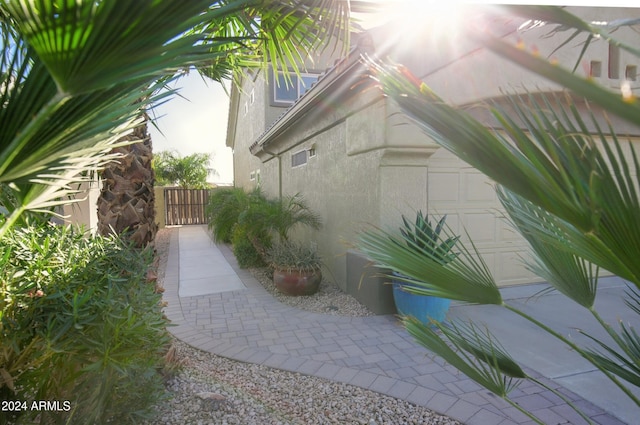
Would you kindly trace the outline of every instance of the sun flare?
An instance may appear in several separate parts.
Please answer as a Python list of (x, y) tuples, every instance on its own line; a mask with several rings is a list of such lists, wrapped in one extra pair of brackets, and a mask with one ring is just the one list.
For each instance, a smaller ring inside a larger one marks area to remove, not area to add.
[(420, 29), (428, 27), (433, 28), (434, 32), (438, 30), (445, 31), (451, 31), (463, 23), (462, 14), (464, 8), (464, 4), (455, 0), (446, 1), (430, 0), (377, 0), (373, 2), (378, 4), (380, 9), (377, 13), (368, 13), (358, 16), (359, 23), (363, 28), (367, 29), (383, 25), (391, 21), (396, 21), (401, 22), (404, 30)]
[(429, 51), (431, 55), (447, 52), (455, 52), (459, 47), (459, 41), (463, 31), (467, 31), (470, 24), (469, 18), (472, 14), (469, 0), (463, 2), (456, 0), (378, 0), (379, 9), (378, 13), (368, 13), (357, 17), (360, 25), (374, 35), (375, 44), (377, 53), (384, 57), (399, 54), (406, 49), (416, 49), (424, 51)]

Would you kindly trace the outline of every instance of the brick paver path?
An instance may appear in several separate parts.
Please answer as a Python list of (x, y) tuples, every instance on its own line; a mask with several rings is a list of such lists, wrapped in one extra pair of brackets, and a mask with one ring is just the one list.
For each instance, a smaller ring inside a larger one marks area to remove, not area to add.
[[(225, 357), (319, 377), (354, 385), (413, 402), (471, 425), (534, 424), (531, 420), (506, 402), (494, 396), (414, 342), (393, 316), (343, 317), (319, 314), (288, 307), (275, 299), (246, 271), (239, 269), (233, 255), (226, 246), (218, 245), (219, 250), (244, 284), (246, 289), (189, 297), (178, 297), (180, 275), (179, 268), (180, 242), (208, 236), (202, 226), (200, 236), (196, 230), (183, 227), (172, 231), (169, 257), (165, 277), (164, 299), (169, 303), (164, 312), (175, 325), (169, 329), (176, 337), (197, 348)], [(561, 398), (532, 384), (525, 382), (512, 393), (514, 400), (548, 424), (581, 424), (585, 423)], [(536, 373), (528, 372), (573, 400), (598, 424), (624, 424), (614, 417)]]

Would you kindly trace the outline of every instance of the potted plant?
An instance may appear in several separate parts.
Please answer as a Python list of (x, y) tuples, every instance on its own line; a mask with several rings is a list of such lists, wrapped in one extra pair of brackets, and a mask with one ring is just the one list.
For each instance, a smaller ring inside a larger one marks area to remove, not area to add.
[(289, 295), (311, 295), (317, 292), (322, 279), (321, 268), (321, 261), (315, 250), (292, 242), (287, 241), (283, 242), (275, 243), (266, 250), (266, 257), (269, 264), (274, 270), (273, 280), (278, 290)]
[[(444, 241), (440, 236), (445, 225), (446, 215), (442, 217), (434, 228), (427, 216), (418, 211), (414, 224), (411, 223), (402, 215), (403, 225), (400, 229), (402, 240), (409, 249), (413, 250), (420, 255), (428, 255), (444, 266), (455, 259), (457, 254), (452, 251), (460, 236), (447, 237)], [(393, 271), (394, 276), (399, 278), (392, 281), (393, 287), (394, 301), (399, 314), (413, 316), (427, 325), (431, 320), (439, 322), (444, 321), (450, 305), (450, 299), (412, 293), (405, 289), (412, 286), (411, 279)]]

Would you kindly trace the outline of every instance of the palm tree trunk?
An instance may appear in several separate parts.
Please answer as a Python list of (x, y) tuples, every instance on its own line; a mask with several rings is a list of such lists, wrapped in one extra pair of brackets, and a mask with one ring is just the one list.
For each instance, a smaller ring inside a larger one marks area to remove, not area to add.
[(155, 218), (154, 173), (151, 165), (153, 156), (151, 138), (147, 131), (147, 118), (145, 114), (145, 122), (132, 133), (122, 139), (127, 140), (141, 140), (140, 142), (115, 149), (123, 155), (119, 160), (112, 163), (101, 173), (102, 185), (101, 193), (97, 202), (98, 214), (98, 232), (103, 235), (115, 233), (127, 238), (136, 246), (141, 248), (146, 246), (154, 240), (157, 230)]

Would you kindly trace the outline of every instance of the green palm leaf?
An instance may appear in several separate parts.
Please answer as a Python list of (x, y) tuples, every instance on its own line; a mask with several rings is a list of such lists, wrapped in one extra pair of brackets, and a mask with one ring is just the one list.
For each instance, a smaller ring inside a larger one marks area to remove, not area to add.
[(547, 389), (562, 399), (588, 423), (593, 422), (562, 394), (527, 374), (519, 365), (505, 350), (497, 340), (487, 329), (481, 332), (475, 324), (458, 322), (447, 325), (441, 323), (433, 322), (434, 327), (430, 327), (411, 317), (404, 317), (403, 323), (407, 330), (421, 345), (440, 356), (450, 364), (477, 383), (508, 402), (517, 409), (540, 425), (544, 422), (509, 399), (509, 393), (520, 385), (523, 380), (530, 380)]
[[(615, 375), (635, 384), (639, 382), (640, 339), (634, 329), (623, 324), (619, 333), (601, 319), (593, 307), (597, 289), (598, 269), (603, 268), (629, 281), (636, 289), (640, 287), (640, 241), (639, 162), (634, 148), (617, 137), (605, 116), (591, 112), (589, 105), (593, 104), (636, 125), (640, 125), (640, 104), (634, 96), (623, 96), (544, 59), (485, 33), (473, 32), (474, 37), (490, 50), (523, 67), (571, 90), (574, 94), (539, 93), (505, 97), (486, 106), (499, 125), (494, 131), (462, 109), (447, 104), (404, 68), (379, 62), (373, 64), (384, 91), (398, 103), (404, 113), (413, 118), (433, 140), (498, 183), (498, 195), (517, 231), (529, 242), (534, 257), (527, 266), (562, 293), (589, 310), (614, 340), (616, 347), (590, 336), (602, 350), (584, 349), (545, 324), (508, 304), (502, 305), (557, 338), (601, 370), (637, 405), (640, 401)], [(440, 270), (428, 255), (411, 257), (389, 234), (363, 237), (364, 252), (382, 266), (398, 270), (418, 280), (426, 280), (424, 293), (469, 301), (472, 296), (456, 298), (456, 291), (446, 286), (456, 287), (462, 273), (445, 277), (447, 271), (453, 271), (462, 261), (457, 259)], [(457, 330), (455, 342), (443, 328), (443, 337), (433, 332), (416, 331), (412, 323), (406, 326), (424, 341), (426, 346), (453, 362), (454, 366), (466, 372), (471, 365), (445, 349), (444, 339), (480, 362), (487, 362), (490, 345), (477, 343), (478, 335), (471, 330)], [(587, 44), (597, 35), (639, 57), (637, 46), (625, 46), (610, 38), (617, 25), (629, 25), (636, 21), (630, 20), (604, 28), (597, 28), (556, 7), (511, 7), (531, 18), (559, 23), (573, 32), (565, 43), (575, 38), (578, 33), (587, 31)], [(474, 299), (483, 300), (480, 268), (470, 268), (468, 289), (474, 288)], [(627, 303), (636, 312), (640, 311), (637, 292), (633, 291)], [(576, 107), (577, 102), (585, 105), (586, 113)], [(604, 131), (602, 121), (609, 127)]]
[(0, 184), (13, 184), (13, 199), (20, 202), (2, 232), (24, 211), (51, 207), (69, 194), (72, 183), (82, 181), (84, 177), (72, 177), (70, 170), (88, 173), (113, 158), (99, 158), (108, 152), (114, 141), (138, 125), (137, 117), (151, 105), (172, 93), (158, 94), (159, 89), (170, 79), (192, 66), (202, 67), (204, 74), (219, 80), (225, 77), (246, 58), (259, 58), (261, 66), (273, 61), (276, 65), (306, 57), (307, 49), (317, 47), (324, 36), (347, 35), (348, 6), (338, 0), (300, 0), (295, 2), (266, 0), (190, 1), (185, 3), (165, 0), (117, 0), (100, 2), (60, 0), (13, 0), (0, 3), (0, 19), (3, 54), (0, 59)]
[(542, 278), (560, 292), (586, 308), (591, 308), (594, 304), (597, 287), (597, 272), (590, 263), (577, 255), (573, 241), (562, 228), (572, 227), (538, 206), (499, 186), (498, 191), (498, 197), (505, 208), (515, 228), (528, 242), (532, 252), (532, 259), (527, 261), (528, 268), (538, 276)]
[(103, 2), (71, 1), (61, 0), (57, 1), (13, 1), (6, 3), (7, 11), (17, 23), (17, 28), (45, 65), (62, 93), (77, 94), (105, 88), (129, 80), (157, 78), (189, 65), (215, 58), (219, 53), (210, 54), (203, 36), (198, 34), (183, 35), (198, 23), (214, 19), (222, 14), (237, 13), (247, 2), (238, 1), (219, 4), (209, 9), (211, 1), (197, 0), (184, 3), (164, 1), (141, 0), (133, 3), (123, 0)]
[(590, 23), (583, 20), (560, 7), (546, 6), (532, 6), (504, 5), (503, 8), (518, 16), (523, 16), (534, 22), (539, 21), (546, 23), (558, 24), (545, 36), (548, 37), (566, 31), (571, 31), (571, 35), (555, 49), (551, 54), (567, 44), (581, 34), (587, 34), (587, 38), (572, 70), (575, 71), (585, 52), (591, 42), (597, 39), (602, 39), (617, 45), (635, 56), (640, 56), (640, 50), (635, 46), (623, 43), (613, 37), (613, 33), (621, 27), (636, 25), (640, 23), (640, 19), (635, 18), (615, 20), (611, 22), (606, 22)]
[(589, 349), (585, 350), (586, 354), (591, 357), (592, 362), (600, 368), (608, 371), (622, 378), (637, 387), (640, 387), (640, 337), (634, 329), (620, 322), (621, 333), (610, 332), (614, 339), (618, 347), (622, 349), (620, 353), (616, 349), (587, 333), (583, 331), (581, 333), (589, 338), (602, 348), (604, 353)]
[[(358, 248), (366, 255), (374, 261), (376, 265), (384, 269), (389, 269), (405, 276), (402, 280), (406, 280), (416, 286), (404, 288), (410, 292), (462, 301), (470, 303), (487, 304), (502, 304), (502, 298), (494, 280), (474, 245), (469, 248), (462, 242), (455, 245), (460, 249), (460, 253), (450, 262), (443, 266), (440, 255), (427, 247), (407, 245), (405, 238), (381, 229), (365, 231), (358, 237)], [(399, 277), (389, 275), (395, 279)]]
[(278, 236), (281, 242), (287, 241), (289, 237), (289, 232), (298, 226), (305, 226), (318, 230), (321, 226), (321, 221), (318, 215), (309, 208), (306, 202), (299, 193), (295, 195), (278, 199), (267, 199), (260, 196), (252, 197), (246, 209), (240, 214), (238, 222), (246, 228), (249, 234), (259, 234), (265, 232), (272, 233)]
[[(527, 375), (520, 367), (503, 349), (488, 332), (480, 332), (473, 324), (452, 324), (448, 326), (438, 323), (433, 324), (438, 327), (433, 328), (424, 324), (412, 317), (405, 317), (402, 322), (410, 334), (422, 345), (442, 357), (449, 363), (479, 384), (501, 397), (506, 397), (513, 388), (517, 387), (517, 382), (513, 379), (526, 379)], [(443, 339), (444, 336), (454, 348), (450, 347)], [(439, 335), (438, 329), (443, 335)], [(472, 359), (481, 360), (477, 362)]]
[(627, 296), (625, 300), (625, 304), (632, 310), (637, 314), (640, 315), (640, 293), (636, 290), (631, 287), (629, 287), (626, 293)]
[[(492, 109), (493, 116), (502, 124), (503, 130), (499, 133), (491, 131), (464, 111), (445, 104), (423, 85), (415, 85), (412, 80), (405, 78), (407, 71), (388, 65), (378, 66), (378, 74), (386, 90), (400, 105), (407, 114), (413, 117), (434, 140), (511, 191), (556, 216), (568, 224), (566, 230), (582, 257), (640, 286), (640, 264), (633, 259), (640, 257), (640, 225), (636, 219), (640, 214), (640, 206), (635, 192), (640, 185), (637, 178), (631, 175), (623, 157), (620, 141), (615, 138), (610, 142), (597, 126), (597, 120), (593, 119), (598, 140), (591, 136), (576, 107), (567, 107), (568, 111), (552, 106), (560, 104), (558, 98), (540, 95), (541, 102), (532, 96), (513, 99), (509, 107), (516, 113), (514, 118), (495, 104)], [(602, 89), (605, 95), (618, 100), (618, 96)], [(636, 153), (631, 149), (634, 160)]]

